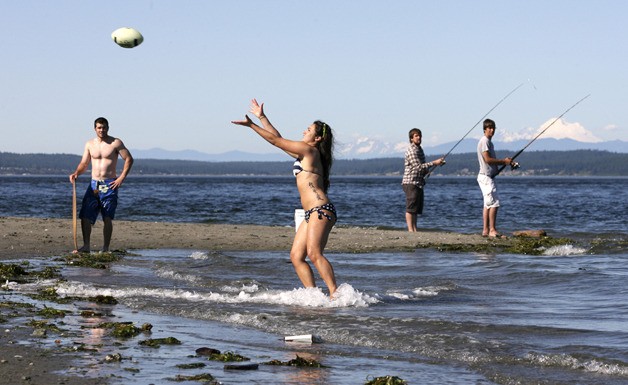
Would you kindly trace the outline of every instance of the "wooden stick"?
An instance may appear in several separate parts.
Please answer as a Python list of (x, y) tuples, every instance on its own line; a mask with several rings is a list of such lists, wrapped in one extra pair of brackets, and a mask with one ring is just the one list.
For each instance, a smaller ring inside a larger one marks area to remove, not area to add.
[(74, 180), (72, 183), (73, 190), (72, 203), (72, 218), (73, 220), (72, 225), (72, 229), (74, 246), (74, 250), (78, 250), (77, 233), (77, 203), (76, 188), (76, 184)]

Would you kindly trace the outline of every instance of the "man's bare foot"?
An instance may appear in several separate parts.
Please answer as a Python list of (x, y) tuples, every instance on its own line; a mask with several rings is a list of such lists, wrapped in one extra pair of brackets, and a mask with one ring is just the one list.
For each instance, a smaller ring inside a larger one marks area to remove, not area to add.
[(85, 246), (82, 247), (78, 249), (72, 251), (73, 254), (84, 253), (90, 253), (90, 248)]

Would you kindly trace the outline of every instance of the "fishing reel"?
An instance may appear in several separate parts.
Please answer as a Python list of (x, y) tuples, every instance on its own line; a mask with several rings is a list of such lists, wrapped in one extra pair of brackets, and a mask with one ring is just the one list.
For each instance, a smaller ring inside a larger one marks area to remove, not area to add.
[(515, 170), (520, 168), (520, 166), (518, 162), (512, 161), (510, 164), (511, 170)]

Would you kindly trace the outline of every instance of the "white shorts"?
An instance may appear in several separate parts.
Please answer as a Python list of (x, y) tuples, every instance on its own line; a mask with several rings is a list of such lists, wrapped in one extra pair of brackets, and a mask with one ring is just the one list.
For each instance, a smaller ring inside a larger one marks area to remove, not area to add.
[(478, 174), (477, 180), (483, 195), (483, 202), (485, 208), (495, 208), (500, 206), (499, 200), (495, 184), (493, 179), (486, 175)]

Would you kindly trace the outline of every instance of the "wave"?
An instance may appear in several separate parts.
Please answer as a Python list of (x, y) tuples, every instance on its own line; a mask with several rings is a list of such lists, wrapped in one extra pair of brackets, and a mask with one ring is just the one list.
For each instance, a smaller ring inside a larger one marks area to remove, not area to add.
[(231, 287), (224, 293), (211, 292), (205, 293), (195, 291), (180, 289), (148, 288), (143, 287), (113, 288), (98, 288), (88, 284), (76, 282), (63, 282), (57, 288), (57, 294), (64, 296), (92, 297), (98, 295), (111, 296), (119, 299), (128, 298), (147, 297), (155, 299), (230, 304), (246, 303), (284, 305), (306, 307), (330, 308), (347, 307), (366, 307), (380, 301), (376, 298), (360, 292), (350, 285), (345, 283), (339, 286), (332, 301), (320, 288), (301, 288), (290, 290), (272, 290), (260, 291), (257, 285), (251, 285), (236, 291)]
[(563, 256), (578, 255), (582, 255), (586, 253), (587, 249), (570, 245), (561, 245), (557, 246), (553, 246), (543, 251), (543, 255), (548, 256)]

